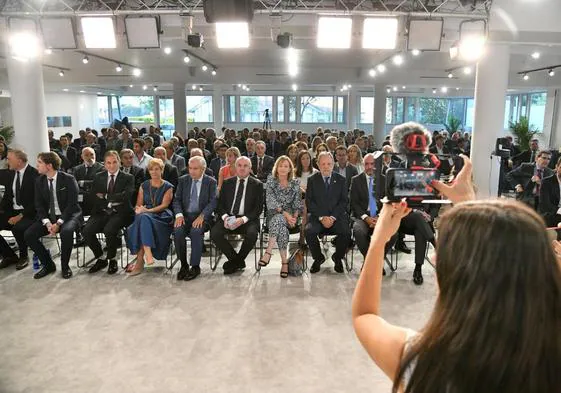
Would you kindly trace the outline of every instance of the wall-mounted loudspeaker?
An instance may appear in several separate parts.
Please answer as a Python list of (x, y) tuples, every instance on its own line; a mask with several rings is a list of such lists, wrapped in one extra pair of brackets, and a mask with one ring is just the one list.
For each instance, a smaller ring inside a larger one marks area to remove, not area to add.
[(203, 5), (205, 18), (207, 23), (226, 22), (252, 22), (254, 12), (253, 9), (253, 0), (204, 0)]

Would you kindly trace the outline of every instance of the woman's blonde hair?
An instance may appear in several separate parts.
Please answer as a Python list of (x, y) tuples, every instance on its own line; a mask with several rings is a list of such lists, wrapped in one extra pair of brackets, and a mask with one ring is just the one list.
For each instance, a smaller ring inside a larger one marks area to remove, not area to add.
[[(240, 157), (242, 155), (237, 147), (231, 147), (227, 149), (225, 154), (226, 158), (230, 152), (231, 153), (236, 157), (236, 159)], [(236, 161), (235, 159), (234, 162)]]
[[(355, 144), (351, 144), (347, 149), (347, 150), (349, 154), (351, 150), (355, 150), (356, 153), (358, 158), (358, 162), (361, 163), (363, 162), (362, 153), (362, 152), (359, 146)], [(349, 155), (349, 160), (350, 158), (350, 153)]]
[(278, 180), (279, 179), (278, 172), (278, 168), (282, 162), (286, 161), (289, 163), (290, 169), (287, 176), (288, 181), (292, 180), (294, 176), (294, 166), (292, 162), (288, 156), (284, 155), (281, 155), (276, 161), (273, 168), (272, 173), (273, 178)]
[(158, 158), (151, 158), (147, 165), (147, 170), (150, 171), (154, 166), (158, 166), (162, 172), (164, 170), (165, 166), (162, 160)]

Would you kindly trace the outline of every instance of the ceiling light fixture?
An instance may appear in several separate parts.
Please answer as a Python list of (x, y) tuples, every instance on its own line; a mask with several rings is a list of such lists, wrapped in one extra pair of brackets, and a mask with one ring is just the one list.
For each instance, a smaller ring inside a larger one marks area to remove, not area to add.
[(295, 91), (299, 90), (298, 89), (298, 85), (297, 84), (293, 84), (292, 86), (292, 90)]
[(44, 54), (47, 55), (51, 55), (53, 53), (52, 50), (53, 49), (48, 48), (44, 50)]
[(445, 94), (448, 92), (448, 88), (446, 86), (442, 86), (444, 87), (441, 87), (440, 91)]
[(131, 88), (135, 87), (131, 84), (131, 85), (128, 86)]
[(419, 52), (421, 51), (417, 49), (413, 49), (411, 53), (412, 53), (413, 56), (419, 56), (421, 52)]
[(541, 56), (540, 52), (535, 51), (535, 53), (534, 51), (531, 55), (532, 58), (536, 60), (540, 58)]
[(157, 86), (154, 86), (153, 91), (155, 92), (159, 91), (158, 90)]
[(392, 59), (392, 61), (395, 65), (399, 66), (403, 64), (404, 63), (404, 59), (402, 55), (398, 54), (399, 55), (395, 55)]
[(402, 89), (405, 90), (406, 88), (406, 86), (402, 86)]
[(433, 88), (432, 91), (433, 94), (436, 94), (437, 93), (437, 89), (435, 88)]
[(79, 93), (85, 93), (85, 91), (84, 90), (80, 90)]
[(387, 93), (390, 93), (391, 92), (391, 88), (388, 87), (386, 90)]
[(89, 59), (88, 56), (84, 56), (82, 60), (83, 64), (87, 64), (89, 63)]
[(208, 70), (208, 66), (205, 64), (203, 64), (201, 68), (203, 72), (206, 72)]
[(190, 62), (190, 58), (187, 54), (183, 59), (184, 63), (188, 63)]
[(139, 69), (138, 68), (134, 68), (133, 70), (133, 74), (135, 77), (139, 77), (142, 73), (143, 72)]
[(196, 90), (197, 88), (197, 86), (196, 85), (192, 85), (192, 90)]
[(13, 58), (19, 61), (27, 62), (27, 61), (38, 56), (40, 52), (40, 44), (38, 38), (36, 34), (21, 32), (23, 33), (15, 33), (10, 35), (9, 41), (10, 51)]
[(116, 48), (116, 41), (113, 17), (81, 17), (81, 23), (85, 46), (87, 49), (112, 49)]
[(448, 78), (451, 79), (454, 77), (453, 73), (451, 72), (449, 73), (448, 74)]
[(118, 64), (115, 69), (116, 69), (117, 72), (121, 72), (123, 69), (124, 68), (120, 65), (122, 64)]
[(472, 68), (467, 66), (463, 68), (463, 73), (466, 75), (470, 75), (472, 72)]
[(376, 70), (372, 68), (372, 69), (369, 70), (369, 76), (371, 77), (375, 77), (377, 73), (376, 74)]
[(199, 91), (201, 91), (202, 93), (203, 89), (203, 88), (202, 85), (199, 89)]
[(167, 55), (171, 54), (172, 50), (170, 47), (165, 47), (164, 49), (164, 53)]
[[(371, 18), (365, 18), (363, 25), (363, 40), (362, 47), (365, 49), (395, 49), (397, 41), (398, 31), (398, 18), (382, 17), (373, 17)], [(338, 34), (338, 30), (334, 30), (334, 34)]]
[(377, 67), (377, 71), (381, 73), (384, 73), (386, 70), (386, 66), (383, 64), (379, 64)]
[(59, 76), (62, 77), (64, 76), (64, 71), (62, 70), (59, 71)]
[(218, 48), (222, 49), (239, 48), (248, 48), (250, 44), (249, 39), (249, 27), (247, 22), (221, 22), (216, 24), (216, 39)]
[(529, 76), (526, 72), (523, 76), (523, 80), (527, 81), (528, 79), (529, 81)]
[(555, 73), (554, 69), (551, 69), (548, 71), (548, 75), (551, 77), (552, 77), (556, 74)]
[(213, 69), (211, 73), (213, 75), (211, 76), (216, 76), (217, 74), (217, 70), (215, 69)]
[(68, 92), (70, 90), (66, 88), (63, 89), (64, 92)]
[(148, 86), (147, 85), (143, 85), (143, 90), (147, 90)]
[(318, 21), (317, 46), (318, 48), (329, 49), (348, 49), (351, 47), (352, 29), (352, 18), (330, 17), (320, 17)]
[(459, 91), (461, 89), (458, 87), (456, 87), (456, 91)]
[(393, 89), (394, 92), (398, 91), (398, 87), (396, 86), (394, 86)]

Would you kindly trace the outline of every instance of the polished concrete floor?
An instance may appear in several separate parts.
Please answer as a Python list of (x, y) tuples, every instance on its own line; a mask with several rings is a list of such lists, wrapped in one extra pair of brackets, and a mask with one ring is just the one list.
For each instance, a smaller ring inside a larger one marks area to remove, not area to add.
[[(108, 276), (105, 271), (92, 275), (75, 267), (76, 261), (72, 262), (74, 277), (70, 280), (61, 280), (60, 271), (41, 280), (33, 280), (31, 268), (16, 272), (14, 268), (0, 270), (0, 393), (58, 393), (229, 392), (389, 392), (392, 384), (369, 359), (354, 336), (350, 315), (351, 300), (362, 258), (356, 253), (354, 272), (342, 274), (334, 273), (332, 261), (325, 262), (320, 273), (285, 279), (279, 277), (280, 259), (275, 256), (269, 266), (257, 274), (252, 266), (235, 276), (223, 276), (221, 265), (215, 273), (210, 270), (207, 257), (203, 258), (201, 276), (193, 282), (176, 282), (177, 267), (169, 274), (160, 261), (140, 276), (128, 277), (121, 269), (116, 276)], [(430, 264), (424, 267), (425, 285), (418, 287), (411, 281), (413, 265), (412, 257), (400, 253), (399, 270), (384, 278), (382, 314), (390, 322), (419, 330), (429, 317), (435, 298), (435, 274)]]

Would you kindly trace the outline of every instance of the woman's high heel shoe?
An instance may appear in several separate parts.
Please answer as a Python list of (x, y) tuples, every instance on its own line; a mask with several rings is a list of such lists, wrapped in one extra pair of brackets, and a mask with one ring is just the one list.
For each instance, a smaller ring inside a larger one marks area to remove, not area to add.
[[(289, 274), (287, 270), (286, 272), (283, 271), (280, 272), (280, 277), (283, 278), (287, 278)], [(283, 266), (287, 266), (290, 264), (288, 263), (282, 263)]]
[(269, 264), (272, 257), (272, 254), (268, 252), (265, 252), (264, 255), (269, 255), (269, 258), (266, 262), (263, 258), (263, 257), (260, 259), (259, 264), (260, 267), (265, 267)]

